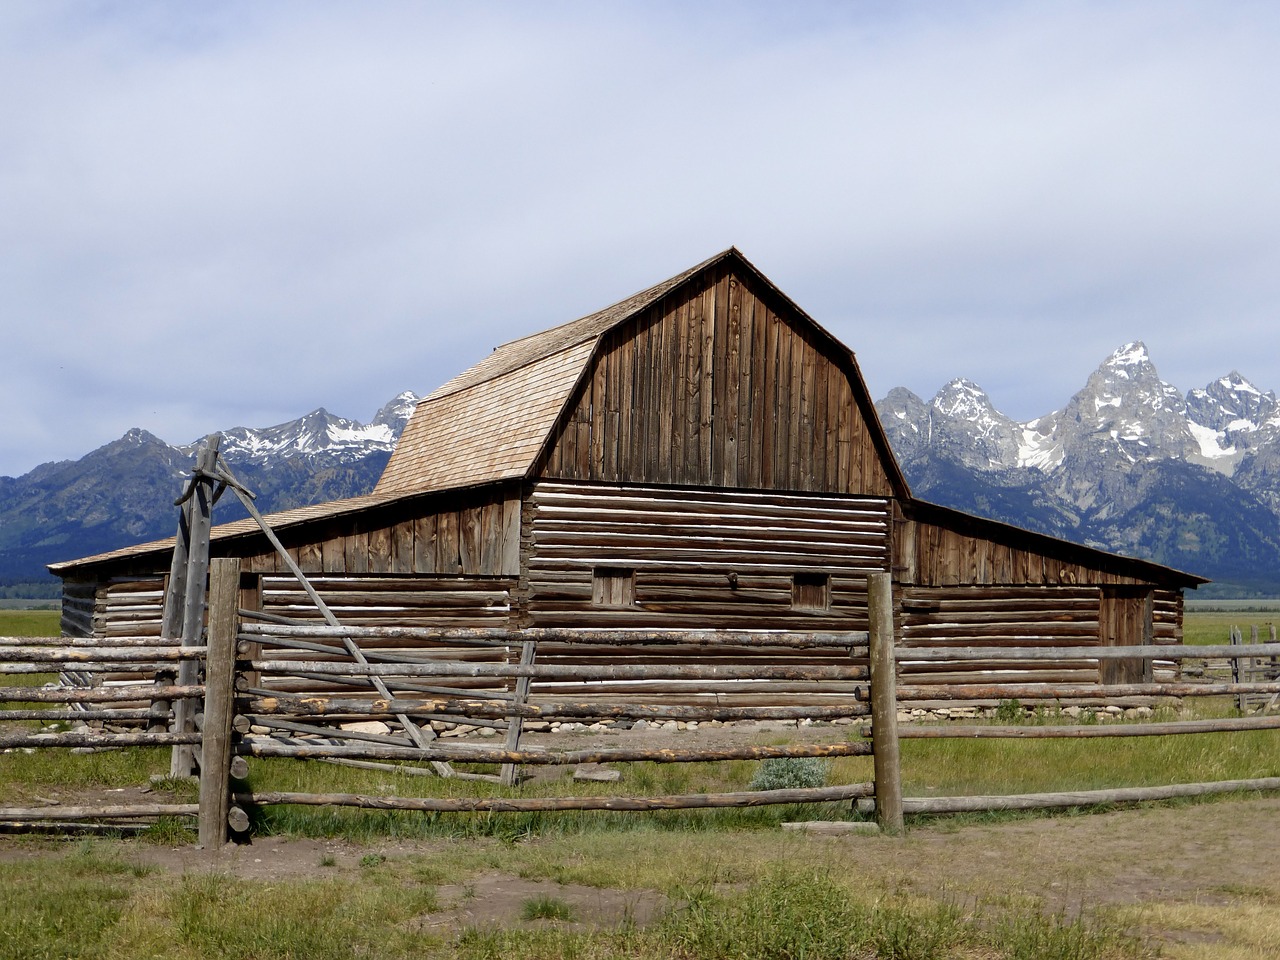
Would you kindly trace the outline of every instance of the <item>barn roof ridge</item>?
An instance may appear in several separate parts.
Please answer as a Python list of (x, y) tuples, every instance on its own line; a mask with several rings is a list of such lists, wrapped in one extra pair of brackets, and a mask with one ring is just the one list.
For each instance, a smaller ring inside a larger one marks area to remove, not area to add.
[(752, 266), (735, 247), (731, 247), (673, 276), (634, 293), (604, 308), (570, 321), (499, 344), (489, 355), (453, 377), (427, 395), (424, 400), (437, 399), (491, 381), (590, 340), (596, 340), (610, 329), (651, 305), (692, 277), (726, 259), (734, 256), (748, 266)]

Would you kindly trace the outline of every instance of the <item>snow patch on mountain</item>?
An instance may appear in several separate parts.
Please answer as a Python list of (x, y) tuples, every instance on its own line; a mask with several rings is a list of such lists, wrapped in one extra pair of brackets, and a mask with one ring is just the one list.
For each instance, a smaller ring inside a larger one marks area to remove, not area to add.
[[(220, 451), (229, 462), (262, 464), (290, 457), (324, 456), (340, 463), (356, 461), (373, 452), (391, 452), (420, 397), (406, 390), (381, 408), (369, 424), (336, 416), (321, 407), (297, 419), (265, 428), (238, 427), (223, 431)], [(178, 448), (192, 456), (203, 440)]]

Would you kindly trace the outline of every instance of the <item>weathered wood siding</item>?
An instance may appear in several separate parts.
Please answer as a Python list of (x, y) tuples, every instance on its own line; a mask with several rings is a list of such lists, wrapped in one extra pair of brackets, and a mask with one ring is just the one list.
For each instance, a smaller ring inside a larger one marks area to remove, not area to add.
[[(301, 543), (286, 530), (279, 536), (300, 568), (307, 574), (364, 574), (515, 576), (519, 571), (520, 503), (516, 495), (491, 491), (476, 494), (471, 502), (446, 501), (429, 502), (414, 514), (381, 522), (360, 514), (331, 525), (318, 535), (313, 530)], [(287, 568), (274, 550), (264, 551), (245, 557), (244, 569), (260, 573), (287, 572)]]
[(867, 423), (874, 415), (850, 381), (859, 377), (849, 355), (826, 340), (808, 321), (790, 321), (773, 308), (772, 299), (739, 274), (723, 267), (709, 272), (704, 282), (661, 301), (606, 335), (551, 446), (541, 475), (546, 478), (843, 493), (891, 496), (891, 481)]
[(1144, 581), (1042, 553), (1030, 546), (972, 535), (930, 523), (901, 519), (894, 523), (894, 579), (905, 585), (932, 587), (992, 585), (1058, 586), (1083, 585), (1145, 585)]
[[(449, 577), (369, 577), (320, 575), (308, 579), (342, 625), (352, 626), (479, 627), (505, 627), (510, 609), (510, 593), (515, 580), (500, 578)], [(302, 622), (324, 622), (322, 617), (296, 579), (290, 576), (265, 576), (261, 579), (260, 600), (262, 611)]]

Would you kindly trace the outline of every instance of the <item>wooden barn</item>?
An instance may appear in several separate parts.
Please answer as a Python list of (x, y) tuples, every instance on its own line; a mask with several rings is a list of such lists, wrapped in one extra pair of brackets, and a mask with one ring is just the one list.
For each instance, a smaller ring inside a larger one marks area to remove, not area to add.
[[(1180, 641), (1184, 589), (1206, 582), (1200, 577), (983, 520), (913, 498), (882, 430), (853, 353), (806, 314), (739, 253), (734, 248), (597, 313), (501, 346), (422, 400), (375, 490), (366, 496), (279, 513), (267, 520), (345, 625), (769, 628), (830, 631), (867, 629), (866, 581), (870, 571), (891, 571), (900, 645), (990, 645), (991, 662), (903, 665), (912, 682), (1018, 669), (997, 659), (1000, 645), (1119, 645)], [(158, 634), (171, 541), (160, 541), (50, 566), (64, 581), (63, 629), (66, 636)], [(252, 520), (214, 527), (213, 554), (241, 558), (243, 607), (303, 621), (317, 614)], [(1116, 682), (1141, 677), (1148, 661), (1039, 662), (1018, 675)]]

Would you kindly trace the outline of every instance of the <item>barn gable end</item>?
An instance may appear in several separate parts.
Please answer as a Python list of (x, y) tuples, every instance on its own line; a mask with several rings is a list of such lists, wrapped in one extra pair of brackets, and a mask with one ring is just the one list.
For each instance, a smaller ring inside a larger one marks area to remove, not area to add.
[(654, 304), (604, 334), (556, 430), (539, 472), (544, 478), (891, 496), (903, 487), (852, 355), (774, 291), (736, 255), (700, 273)]

